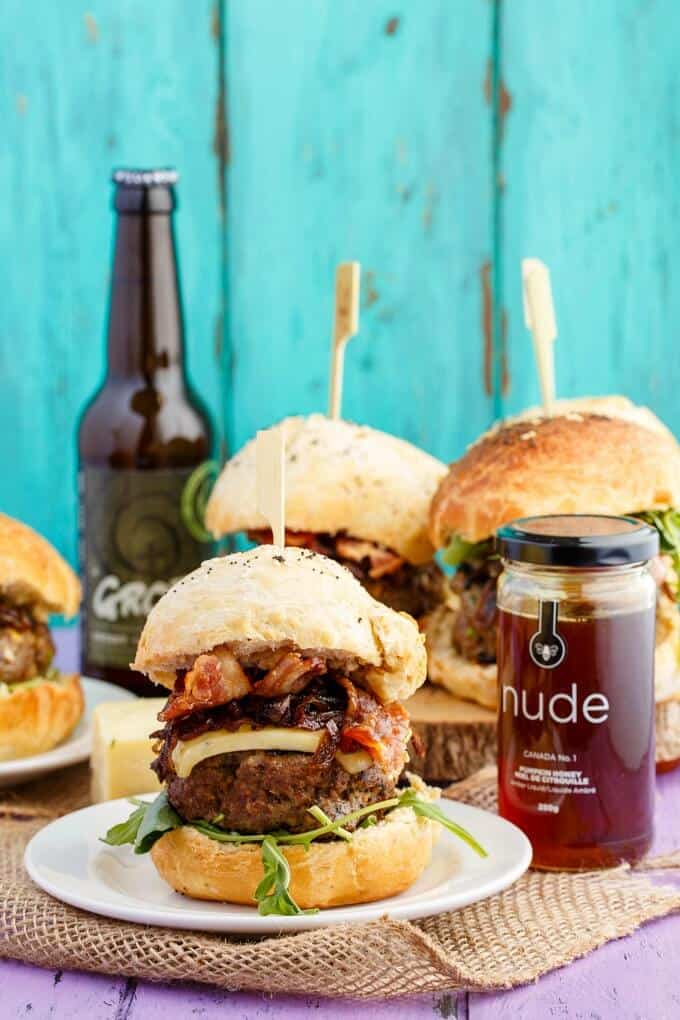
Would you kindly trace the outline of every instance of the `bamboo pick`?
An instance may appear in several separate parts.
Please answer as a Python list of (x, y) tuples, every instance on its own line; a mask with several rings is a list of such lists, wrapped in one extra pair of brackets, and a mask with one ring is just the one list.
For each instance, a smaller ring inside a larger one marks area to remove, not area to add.
[(546, 415), (551, 417), (555, 398), (554, 342), (557, 336), (557, 329), (549, 270), (540, 259), (526, 258), (522, 260), (523, 291), (525, 324), (532, 333), (543, 406)]
[(284, 469), (285, 435), (282, 427), (257, 432), (256, 445), (257, 503), (259, 513), (266, 519), (271, 528), (274, 544), (282, 549), (285, 545), (285, 473)]
[(343, 384), (344, 350), (346, 344), (359, 330), (360, 262), (353, 261), (339, 264), (336, 271), (334, 324), (331, 357), (331, 372), (329, 398), (329, 417), (336, 420), (340, 417)]

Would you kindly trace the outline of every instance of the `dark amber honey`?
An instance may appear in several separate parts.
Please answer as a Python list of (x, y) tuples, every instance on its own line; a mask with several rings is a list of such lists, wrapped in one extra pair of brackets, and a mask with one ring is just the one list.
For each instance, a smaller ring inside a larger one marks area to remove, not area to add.
[(534, 866), (550, 869), (598, 868), (641, 858), (650, 845), (653, 828), (654, 778), (654, 702), (652, 669), (654, 636), (654, 608), (639, 611), (557, 620), (556, 631), (565, 649), (539, 638), (538, 646), (548, 658), (551, 647), (559, 665), (544, 667), (534, 645), (542, 625), (539, 617), (501, 610), (499, 625), (499, 812), (526, 832), (534, 849)]

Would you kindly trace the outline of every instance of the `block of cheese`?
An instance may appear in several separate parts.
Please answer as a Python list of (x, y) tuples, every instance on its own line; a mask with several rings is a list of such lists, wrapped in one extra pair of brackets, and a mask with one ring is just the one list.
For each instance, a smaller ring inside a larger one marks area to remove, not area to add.
[(96, 707), (93, 717), (93, 744), (91, 758), (91, 790), (93, 803), (144, 793), (157, 792), (161, 787), (154, 772), (149, 768), (154, 755), (149, 734), (162, 727), (156, 718), (167, 698), (140, 698), (135, 700), (102, 703)]

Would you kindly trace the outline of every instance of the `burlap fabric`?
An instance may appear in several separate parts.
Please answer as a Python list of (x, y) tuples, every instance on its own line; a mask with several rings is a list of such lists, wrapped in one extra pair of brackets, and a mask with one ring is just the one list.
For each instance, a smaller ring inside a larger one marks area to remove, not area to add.
[[(54, 968), (70, 968), (155, 980), (189, 979), (231, 989), (323, 996), (388, 997), (443, 990), (491, 990), (526, 983), (589, 952), (605, 942), (633, 931), (643, 922), (680, 909), (680, 892), (623, 867), (603, 873), (578, 874), (530, 872), (506, 892), (464, 909), (412, 923), (383, 920), (365, 924), (346, 925), (290, 936), (248, 939), (140, 926), (106, 919), (66, 906), (37, 889), (24, 872), (21, 859), (28, 839), (52, 817), (88, 803), (87, 771), (76, 766), (36, 785), (0, 792), (0, 955)], [(495, 806), (494, 769), (485, 769), (446, 794), (487, 809)], [(651, 866), (676, 867), (679, 861), (673, 854)]]

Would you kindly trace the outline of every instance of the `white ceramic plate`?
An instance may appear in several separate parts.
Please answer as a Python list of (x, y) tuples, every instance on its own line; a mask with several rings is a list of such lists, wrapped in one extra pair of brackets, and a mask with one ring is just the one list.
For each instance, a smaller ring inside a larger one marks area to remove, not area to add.
[(0, 787), (18, 784), (34, 779), (45, 773), (68, 766), (87, 759), (91, 753), (92, 733), (92, 714), (95, 707), (102, 702), (129, 700), (136, 696), (121, 688), (101, 680), (82, 677), (81, 682), (85, 700), (85, 706), (82, 718), (70, 736), (58, 746), (47, 752), (37, 755), (4, 762), (0, 762)]
[(33, 881), (50, 894), (71, 905), (108, 917), (173, 928), (260, 934), (318, 928), (332, 924), (373, 920), (386, 915), (394, 919), (412, 919), (459, 908), (487, 897), (509, 886), (528, 869), (532, 855), (529, 841), (519, 829), (495, 815), (467, 805), (449, 801), (440, 801), (445, 813), (469, 830), (490, 854), (482, 860), (460, 840), (443, 830), (430, 864), (418, 881), (401, 895), (373, 903), (324, 910), (314, 914), (285, 917), (259, 915), (255, 907), (202, 902), (178, 895), (161, 879), (148, 855), (135, 855), (130, 846), (109, 848), (98, 839), (114, 824), (126, 818), (132, 808), (126, 800), (117, 800), (85, 808), (56, 820), (38, 832), (28, 844), (24, 863)]

